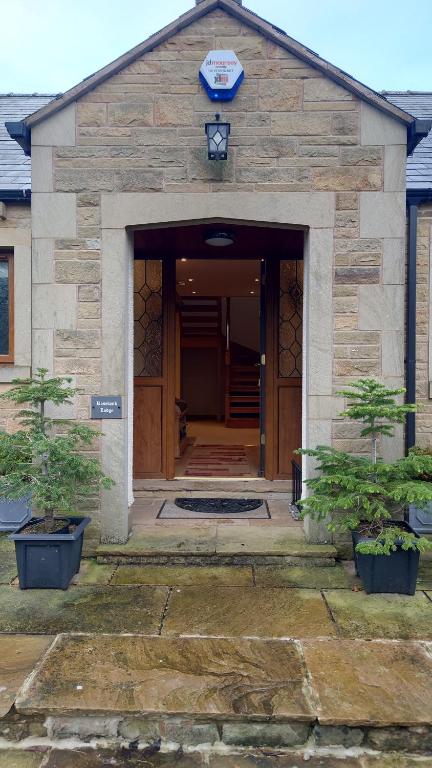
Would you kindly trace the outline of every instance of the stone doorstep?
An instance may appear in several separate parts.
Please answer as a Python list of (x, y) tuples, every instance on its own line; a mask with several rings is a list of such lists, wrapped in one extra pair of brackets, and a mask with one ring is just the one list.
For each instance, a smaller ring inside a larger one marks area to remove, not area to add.
[(336, 558), (331, 556), (315, 557), (308, 557), (279, 555), (270, 556), (257, 554), (251, 555), (238, 554), (222, 555), (206, 555), (201, 553), (180, 555), (172, 553), (168, 554), (152, 553), (143, 554), (137, 553), (106, 552), (98, 548), (96, 554), (98, 564), (145, 565), (156, 565), (194, 567), (206, 566), (210, 567), (221, 566), (270, 566), (331, 567), (336, 565)]
[(322, 565), (327, 560), (333, 566), (337, 555), (336, 548), (330, 544), (310, 544), (299, 538), (299, 529), (280, 526), (257, 527), (216, 524), (208, 527), (196, 520), (197, 525), (192, 527), (178, 526), (136, 526), (127, 542), (123, 544), (101, 544), (96, 551), (97, 558), (141, 558), (148, 558), (150, 562), (157, 558), (161, 558), (167, 562), (172, 558), (181, 558), (176, 562), (187, 561), (202, 564), (263, 564), (269, 558), (277, 558), (275, 562), (284, 563), (292, 562), (300, 564), (299, 559), (313, 565), (313, 560)]

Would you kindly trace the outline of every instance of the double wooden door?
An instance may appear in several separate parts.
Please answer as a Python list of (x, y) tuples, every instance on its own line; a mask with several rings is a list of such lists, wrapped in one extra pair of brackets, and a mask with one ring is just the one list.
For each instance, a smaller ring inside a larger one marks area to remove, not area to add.
[[(175, 474), (175, 412), (176, 364), (176, 267), (175, 257), (167, 256), (160, 260), (140, 260), (135, 262), (134, 295), (134, 478), (173, 478)], [(261, 289), (261, 399), (260, 405), (261, 474), (268, 479), (282, 479), (291, 477), (291, 463), (295, 449), (301, 446), (301, 388), (303, 263), (299, 261), (269, 259), (262, 260)]]

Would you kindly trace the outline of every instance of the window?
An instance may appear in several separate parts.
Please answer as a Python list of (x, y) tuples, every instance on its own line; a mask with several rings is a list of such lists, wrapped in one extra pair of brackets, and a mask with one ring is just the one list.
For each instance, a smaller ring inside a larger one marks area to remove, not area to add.
[(13, 362), (13, 342), (14, 336), (13, 313), (13, 288), (14, 284), (13, 277), (13, 256), (11, 252), (0, 252), (0, 364)]

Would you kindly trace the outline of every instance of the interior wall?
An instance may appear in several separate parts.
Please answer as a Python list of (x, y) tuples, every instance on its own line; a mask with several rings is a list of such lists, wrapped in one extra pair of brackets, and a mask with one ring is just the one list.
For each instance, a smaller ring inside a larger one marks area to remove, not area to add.
[(230, 334), (231, 342), (239, 344), (255, 351), (259, 353), (260, 346), (259, 307), (260, 298), (254, 295), (249, 297), (235, 297), (231, 298), (230, 309)]
[(218, 368), (218, 350), (214, 348), (183, 348), (182, 353), (182, 397), (187, 403), (187, 413), (189, 417), (216, 417), (221, 415), (221, 402), (220, 379)]

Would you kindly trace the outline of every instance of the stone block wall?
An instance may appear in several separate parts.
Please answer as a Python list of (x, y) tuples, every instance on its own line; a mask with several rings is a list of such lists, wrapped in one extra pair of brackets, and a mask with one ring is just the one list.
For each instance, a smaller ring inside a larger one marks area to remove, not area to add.
[(429, 389), (432, 378), (432, 307), (431, 284), (431, 252), (432, 230), (432, 204), (424, 204), (419, 207), (417, 239), (417, 327), (416, 350), (417, 359), (416, 374), (416, 396), (420, 409), (416, 419), (416, 444), (422, 447), (432, 446), (432, 393)]
[[(14, 294), (15, 358), (13, 364), (0, 364), (0, 392), (4, 391), (10, 386), (10, 382), (14, 377), (28, 375), (30, 371), (31, 359), (30, 337), (31, 331), (30, 325), (31, 321), (30, 313), (31, 297), (30, 257), (31, 243), (31, 214), (29, 205), (2, 205), (0, 220), (0, 248), (14, 250), (14, 277), (15, 289)], [(14, 417), (19, 409), (10, 403), (0, 401), (0, 430), (11, 432), (19, 427)]]

